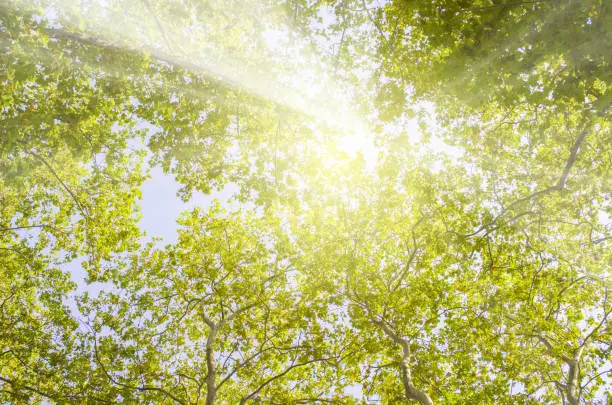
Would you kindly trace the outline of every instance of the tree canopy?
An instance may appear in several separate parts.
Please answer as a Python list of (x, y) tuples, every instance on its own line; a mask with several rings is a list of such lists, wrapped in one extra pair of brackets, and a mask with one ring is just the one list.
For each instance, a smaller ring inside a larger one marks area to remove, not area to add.
[[(5, 0), (0, 11), (0, 403), (285, 404), (606, 404), (612, 400), (611, 311), (612, 119), (612, 16), (605, 0), (504, 1), (500, 0), (369, 1), (255, 0), (143, 0), (139, 1)], [(176, 223), (177, 235), (146, 235), (141, 215), (143, 187), (159, 167), (179, 185), (176, 201), (235, 188), (230, 205), (217, 201), (185, 211)]]

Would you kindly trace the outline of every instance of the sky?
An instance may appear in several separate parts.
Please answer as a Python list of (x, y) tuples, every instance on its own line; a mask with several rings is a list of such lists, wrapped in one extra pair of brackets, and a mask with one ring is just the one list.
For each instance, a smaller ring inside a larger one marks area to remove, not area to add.
[(176, 221), (182, 212), (198, 207), (206, 208), (210, 206), (215, 198), (219, 199), (223, 205), (227, 205), (227, 201), (231, 194), (231, 187), (226, 191), (219, 192), (212, 195), (205, 195), (195, 191), (190, 201), (184, 203), (177, 195), (180, 185), (176, 182), (171, 174), (164, 174), (160, 167), (154, 167), (151, 171), (151, 178), (145, 181), (142, 187), (142, 198), (140, 202), (142, 216), (140, 221), (141, 229), (145, 231), (148, 238), (159, 237), (163, 238), (164, 245), (176, 241)]

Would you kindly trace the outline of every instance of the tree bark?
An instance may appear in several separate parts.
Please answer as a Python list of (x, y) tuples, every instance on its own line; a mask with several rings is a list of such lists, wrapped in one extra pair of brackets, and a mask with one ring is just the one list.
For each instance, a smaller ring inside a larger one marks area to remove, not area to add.
[(402, 347), (402, 359), (400, 362), (401, 375), (406, 397), (417, 401), (424, 405), (432, 405), (434, 404), (430, 397), (425, 392), (418, 389), (412, 384), (410, 361), (410, 348), (409, 341), (405, 338), (399, 338), (399, 343)]
[[(206, 405), (214, 405), (216, 396), (216, 388), (215, 384), (216, 378), (216, 366), (213, 349), (207, 342), (206, 352), (207, 372), (206, 384), (207, 386)], [(211, 335), (213, 335), (212, 331)]]
[(565, 355), (556, 355), (553, 347), (547, 339), (540, 335), (536, 335), (538, 340), (545, 345), (551, 356), (557, 357), (567, 364), (569, 368), (567, 378), (567, 384), (559, 384), (565, 391), (564, 393), (570, 405), (579, 405), (580, 401), (580, 394), (577, 389), (578, 387), (579, 369), (579, 365), (584, 346), (575, 351), (574, 356), (571, 358)]
[(576, 390), (577, 381), (578, 373), (578, 363), (575, 359), (571, 359), (565, 363), (567, 363), (569, 367), (568, 375), (568, 379), (567, 383), (565, 387), (566, 393), (567, 398), (570, 405), (579, 405), (579, 399)]
[(410, 343), (407, 338), (398, 336), (384, 321), (377, 321), (376, 323), (380, 325), (385, 333), (389, 337), (397, 344), (401, 346), (402, 350), (402, 358), (400, 362), (400, 370), (406, 398), (417, 401), (424, 405), (434, 405), (434, 403), (430, 397), (423, 391), (416, 388), (412, 382), (410, 361), (411, 359)]
[(580, 362), (584, 346), (582, 346), (575, 351), (573, 358), (568, 358), (564, 359), (569, 368), (568, 373), (568, 380), (566, 386), (566, 395), (570, 404), (571, 405), (579, 405), (580, 401), (580, 393), (578, 392), (579, 376), (579, 372)]
[(221, 325), (220, 324), (216, 324), (210, 319), (204, 315), (204, 319), (210, 330), (207, 338), (206, 347), (206, 356), (207, 372), (206, 381), (207, 391), (205, 405), (214, 405), (216, 398), (217, 391), (216, 382), (216, 374), (217, 374), (215, 358), (214, 357), (214, 345), (216, 337)]

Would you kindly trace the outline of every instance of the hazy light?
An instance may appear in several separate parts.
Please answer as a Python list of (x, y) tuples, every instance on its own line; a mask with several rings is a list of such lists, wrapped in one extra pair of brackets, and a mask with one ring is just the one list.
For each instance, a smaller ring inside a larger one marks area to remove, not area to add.
[[(76, 31), (86, 39), (96, 39), (110, 46), (147, 53), (158, 59), (214, 79), (219, 79), (229, 85), (309, 115), (330, 125), (338, 125), (338, 118), (350, 115), (348, 104), (338, 86), (327, 73), (332, 71), (331, 67), (319, 58), (314, 57), (308, 49), (308, 41), (289, 34), (287, 27), (280, 26), (276, 29), (261, 29), (258, 35), (267, 48), (250, 55), (229, 52), (222, 35), (209, 34), (205, 29), (210, 22), (229, 18), (223, 14), (207, 16), (210, 21), (197, 21), (193, 15), (191, 25), (186, 27), (172, 15), (156, 15), (152, 8), (156, 3), (147, 0), (130, 2), (128, 6), (102, 0), (85, 3), (74, 0), (15, 0), (12, 4), (25, 6), (40, 7), (45, 10), (44, 17), (56, 28), (67, 31)], [(231, 17), (235, 19), (250, 18), (263, 27), (274, 26), (266, 20), (267, 16), (257, 15), (255, 2), (244, 0), (232, 3), (234, 12), (237, 8), (243, 14)], [(257, 42), (257, 38), (249, 38), (249, 41)]]

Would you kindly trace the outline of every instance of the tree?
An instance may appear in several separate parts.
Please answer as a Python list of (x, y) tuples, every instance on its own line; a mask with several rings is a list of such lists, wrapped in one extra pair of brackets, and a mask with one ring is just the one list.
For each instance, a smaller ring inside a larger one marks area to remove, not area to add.
[[(333, 316), (318, 314), (291, 284), (292, 265), (281, 260), (273, 237), (258, 219), (236, 214), (226, 216), (218, 206), (204, 214), (200, 209), (186, 214), (180, 221), (182, 227), (176, 244), (157, 250), (150, 245), (132, 258), (118, 274), (119, 291), (106, 294), (84, 304), (85, 314), (90, 317), (90, 338), (96, 366), (102, 370), (114, 392), (111, 401), (152, 401), (170, 399), (177, 403), (215, 403), (261, 401), (288, 402), (305, 400), (328, 399), (343, 383), (337, 379), (341, 360), (357, 349), (349, 342), (338, 348), (332, 343), (344, 340), (331, 329), (324, 334), (325, 322), (332, 324)], [(309, 380), (316, 376), (316, 384)]]
[[(1, 75), (0, 212), (0, 399), (5, 402), (239, 404), (364, 403), (603, 403), (610, 373), (610, 180), (609, 12), (602, 1), (509, 2), (483, 1), (388, 2), (382, 6), (367, 1), (319, 2), (143, 2), (104, 2), (88, 8), (68, 0), (58, 9), (49, 2), (10, 1), (0, 7)], [(182, 214), (177, 241), (166, 246), (146, 241), (138, 222), (140, 186), (157, 164), (181, 183), (180, 199), (235, 184), (241, 208), (233, 213), (216, 204)], [(337, 141), (367, 126), (378, 157), (344, 152)], [(352, 107), (366, 115), (358, 125), (347, 125), (330, 85), (358, 98)], [(66, 265), (81, 261), (88, 282), (104, 282), (101, 294), (79, 293)], [(297, 76), (315, 73), (330, 90), (306, 96)], [(330, 58), (327, 69), (307, 70), (305, 64)], [(452, 156), (436, 148), (442, 141), (455, 148)], [(420, 123), (420, 139), (405, 126)]]

